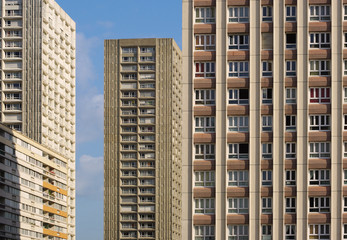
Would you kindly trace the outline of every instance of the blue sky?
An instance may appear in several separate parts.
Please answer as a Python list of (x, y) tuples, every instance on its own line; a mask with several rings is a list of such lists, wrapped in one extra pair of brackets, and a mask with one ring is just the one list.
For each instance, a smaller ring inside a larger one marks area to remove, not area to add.
[(59, 5), (73, 18), (77, 26), (76, 36), (77, 40), (77, 105), (77, 157), (77, 213), (77, 240), (103, 240), (103, 235), (103, 39), (132, 38), (174, 38), (181, 47), (181, 0), (101, 0), (97, 1), (75, 0), (56, 0)]

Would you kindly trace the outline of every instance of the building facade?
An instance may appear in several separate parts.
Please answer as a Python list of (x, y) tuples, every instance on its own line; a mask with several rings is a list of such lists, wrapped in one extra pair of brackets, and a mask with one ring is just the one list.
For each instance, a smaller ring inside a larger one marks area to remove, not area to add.
[(52, 150), (61, 154), (68, 159), (68, 169), (67, 174), (69, 181), (67, 185), (68, 197), (68, 239), (75, 239), (75, 53), (75, 41), (76, 27), (74, 22), (54, 0), (0, 0), (1, 38), (1, 66), (0, 73), (1, 95), (0, 121), (5, 125), (13, 129), (21, 132), (26, 136)]
[(46, 240), (51, 239), (57, 240), (74, 239), (74, 229), (71, 229), (69, 219), (74, 218), (74, 212), (69, 212), (74, 206), (70, 206), (69, 193), (68, 159), (17, 132), (10, 129), (1, 124), (0, 129), (0, 204), (1, 211), (0, 216), (0, 238), (5, 240), (20, 239), (42, 239)]
[(183, 158), (183, 194), (182, 213), (183, 239), (347, 239), (347, 73), (347, 2), (339, 0), (256, 0), (252, 1), (244, 0), (188, 0), (183, 2)]
[(181, 122), (182, 118), (181, 105), (181, 52), (173, 39), (125, 39), (121, 40), (105, 40), (105, 74), (104, 173), (104, 239), (111, 240), (120, 239), (181, 239)]

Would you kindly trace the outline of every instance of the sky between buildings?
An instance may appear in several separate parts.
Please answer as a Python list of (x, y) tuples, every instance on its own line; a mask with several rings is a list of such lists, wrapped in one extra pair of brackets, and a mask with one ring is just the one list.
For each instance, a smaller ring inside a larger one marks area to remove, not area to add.
[(77, 30), (76, 34), (77, 40), (76, 74), (77, 90), (77, 113), (76, 117), (77, 127), (77, 162), (76, 166), (77, 170), (77, 222), (77, 240), (103, 240), (103, 234), (103, 63), (103, 39), (136, 38), (174, 38), (181, 48), (181, 16), (182, 0), (100, 0), (96, 1), (86, 0), (55, 0), (59, 5), (69, 14), (76, 23)]

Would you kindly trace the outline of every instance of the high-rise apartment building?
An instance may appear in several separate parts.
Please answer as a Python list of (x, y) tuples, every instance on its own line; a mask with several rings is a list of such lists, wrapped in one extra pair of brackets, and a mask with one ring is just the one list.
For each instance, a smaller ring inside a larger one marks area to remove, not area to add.
[(181, 52), (173, 39), (122, 39), (122, 40), (105, 40), (105, 95), (104, 172), (104, 239), (110, 240), (141, 239), (181, 239), (181, 108), (181, 66)]
[(183, 194), (182, 213), (183, 239), (247, 239), (251, 240), (286, 239), (347, 239), (347, 37), (347, 2), (339, 0), (217, 0), (185, 0), (183, 4), (183, 110)]
[(69, 226), (71, 218), (74, 218), (74, 213), (69, 210), (75, 206), (67, 199), (70, 197), (69, 192), (68, 159), (17, 132), (10, 129), (0, 124), (0, 219), (0, 239), (6, 240), (25, 239), (61, 240), (70, 239), (74, 239), (75, 230)]
[(68, 198), (68, 239), (75, 239), (75, 28), (75, 23), (61, 8), (54, 0), (0, 0), (1, 40), (1, 67), (0, 71), (1, 97), (0, 120), (4, 125), (21, 132), (26, 136), (52, 150), (58, 152), (68, 160), (66, 173), (69, 179), (67, 184)]

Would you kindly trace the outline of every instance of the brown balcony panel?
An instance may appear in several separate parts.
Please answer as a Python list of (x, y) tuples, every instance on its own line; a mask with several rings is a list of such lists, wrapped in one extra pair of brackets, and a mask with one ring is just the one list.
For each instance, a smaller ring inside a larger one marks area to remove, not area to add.
[(227, 217), (227, 224), (230, 225), (237, 225), (248, 224), (249, 222), (249, 215), (247, 214), (228, 214)]
[(216, 6), (216, 0), (194, 0), (194, 7), (209, 7)]
[(297, 137), (297, 133), (295, 132), (285, 132), (285, 142), (296, 142)]
[(329, 104), (309, 104), (309, 114), (330, 114), (331, 112), (331, 105)]
[(216, 28), (215, 24), (195, 24), (194, 27), (194, 34), (212, 34), (216, 33)]
[(314, 59), (312, 60), (319, 59), (330, 59), (331, 57), (331, 50), (329, 49), (312, 49), (314, 50), (309, 50), (309, 59)]
[(286, 33), (295, 32), (297, 31), (297, 26), (296, 22), (286, 22), (285, 25), (285, 31)]
[(331, 0), (309, 0), (309, 4), (312, 5), (318, 5), (331, 4)]
[(244, 61), (249, 60), (249, 51), (228, 51), (227, 53), (228, 59), (228, 61)]
[(231, 105), (233, 106), (228, 106), (228, 116), (242, 116), (249, 115), (249, 105)]
[(228, 187), (227, 190), (227, 197), (230, 198), (235, 197), (233, 198), (238, 197), (248, 197), (249, 195), (249, 188), (247, 187)]
[(248, 170), (249, 168), (249, 161), (247, 160), (227, 160), (227, 170)]
[(347, 222), (347, 213), (343, 213), (343, 223), (346, 224)]
[(273, 5), (273, 0), (261, 0), (261, 5)]
[(285, 187), (285, 197), (295, 197), (296, 195), (296, 187)]
[(309, 31), (312, 32), (330, 32), (331, 30), (331, 23), (329, 22), (310, 22), (309, 25)]
[(331, 86), (331, 77), (309, 77), (309, 87), (327, 87)]
[(272, 224), (272, 214), (261, 214), (261, 224)]
[(296, 214), (285, 214), (284, 218), (285, 218), (284, 220), (285, 224), (296, 224)]
[(215, 196), (215, 188), (199, 187), (194, 187), (194, 198), (214, 198)]
[(215, 223), (215, 215), (204, 215), (194, 214), (193, 219), (193, 224), (196, 225), (214, 225)]
[(194, 143), (214, 143), (215, 141), (215, 134), (213, 133), (195, 133), (194, 136)]
[(215, 106), (195, 106), (194, 109), (194, 116), (215, 116)]
[(286, 104), (285, 107), (285, 114), (288, 115), (295, 115), (297, 112), (297, 105), (295, 104)]
[(309, 159), (309, 169), (330, 169), (330, 163), (331, 163), (330, 159)]
[(273, 32), (273, 24), (271, 23), (270, 23), (265, 22), (261, 23), (261, 31), (262, 33), (266, 33)]
[(262, 105), (261, 108), (261, 114), (264, 115), (272, 115), (273, 113), (273, 106), (271, 105)]
[(297, 4), (297, 0), (285, 0), (285, 4), (288, 5), (296, 5)]
[[(347, 167), (347, 158), (344, 158), (343, 161), (343, 168), (346, 169)], [(345, 138), (344, 136), (344, 141), (346, 141)]]
[(295, 77), (286, 77), (285, 80), (285, 87), (296, 87), (297, 85), (297, 78)]
[(347, 59), (347, 49), (344, 49), (343, 52), (343, 59)]
[(343, 22), (343, 31), (346, 32), (347, 30), (347, 22)]
[(249, 6), (249, 0), (228, 0), (228, 6)]
[(262, 132), (261, 135), (261, 142), (272, 142), (273, 140), (273, 133), (271, 132)]
[(343, 114), (347, 114), (347, 104), (343, 104)]
[(343, 0), (343, 4), (347, 4), (347, 0)]
[(248, 88), (249, 86), (249, 78), (228, 78), (227, 81), (228, 88)]
[(194, 167), (194, 171), (206, 171), (215, 170), (215, 161), (213, 160), (210, 161), (206, 160), (194, 160), (193, 163)]
[(329, 186), (311, 186), (309, 187), (309, 191), (308, 195), (311, 197), (328, 196), (330, 196), (331, 191), (331, 187)]
[(265, 77), (261, 78), (261, 87), (264, 88), (272, 88), (273, 86), (273, 78), (263, 78)]
[(264, 60), (272, 60), (273, 58), (273, 51), (271, 50), (262, 50), (261, 53), (261, 59)]
[(287, 170), (292, 169), (296, 169), (296, 159), (286, 159), (285, 162), (285, 169)]
[(261, 187), (261, 197), (271, 197), (273, 192), (273, 188), (271, 187)]
[(309, 213), (308, 216), (308, 223), (311, 224), (323, 224), (330, 223), (330, 214), (328, 213)]
[(285, 59), (288, 60), (295, 60), (297, 57), (297, 50), (285, 50)]
[(347, 187), (345, 185), (343, 188), (343, 195), (344, 197), (347, 196)]
[(215, 61), (216, 59), (216, 53), (213, 51), (197, 51), (195, 52), (194, 53), (194, 61)]
[(238, 33), (248, 33), (249, 31), (249, 23), (229, 23), (228, 26), (228, 32), (229, 34)]
[(331, 132), (309, 132), (309, 142), (322, 142), (331, 141)]
[(227, 136), (227, 142), (230, 143), (242, 143), (249, 142), (249, 133), (228, 133)]
[(216, 80), (214, 79), (194, 79), (194, 89), (214, 89), (216, 85)]
[(343, 86), (346, 87), (347, 87), (347, 77), (343, 77)]
[(273, 160), (261, 160), (261, 170), (269, 170), (273, 169)]

